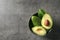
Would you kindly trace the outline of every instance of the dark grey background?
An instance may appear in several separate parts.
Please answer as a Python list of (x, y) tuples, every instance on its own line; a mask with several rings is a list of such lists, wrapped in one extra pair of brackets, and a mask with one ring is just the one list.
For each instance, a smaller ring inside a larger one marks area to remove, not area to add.
[[(60, 26), (59, 28), (60, 24), (59, 26), (60, 22), (60, 0), (0, 0), (0, 40), (60, 40)], [(44, 9), (45, 11), (50, 13), (54, 21), (54, 30), (49, 33), (46, 37), (41, 37), (36, 35), (32, 33), (29, 29), (28, 23), (31, 16), (39, 10), (37, 9), (41, 9), (40, 8)]]

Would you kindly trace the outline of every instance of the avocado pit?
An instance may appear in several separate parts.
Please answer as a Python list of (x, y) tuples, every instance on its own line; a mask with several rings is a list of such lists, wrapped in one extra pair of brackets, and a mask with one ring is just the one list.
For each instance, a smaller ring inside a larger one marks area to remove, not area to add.
[(49, 20), (45, 20), (44, 25), (49, 27), (50, 23)]
[(37, 31), (41, 31), (43, 29), (37, 29)]

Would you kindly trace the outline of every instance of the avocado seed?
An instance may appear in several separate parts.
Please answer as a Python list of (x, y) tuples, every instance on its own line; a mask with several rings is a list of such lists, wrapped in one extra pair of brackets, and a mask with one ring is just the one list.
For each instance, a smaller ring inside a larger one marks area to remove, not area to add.
[(37, 29), (37, 31), (41, 31), (43, 29)]
[(49, 26), (50, 24), (49, 20), (45, 20), (44, 24), (45, 26)]

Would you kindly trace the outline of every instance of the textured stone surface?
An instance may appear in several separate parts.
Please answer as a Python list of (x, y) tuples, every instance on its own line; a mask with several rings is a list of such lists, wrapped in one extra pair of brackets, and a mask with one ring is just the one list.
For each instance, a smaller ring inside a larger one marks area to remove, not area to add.
[[(0, 40), (60, 40), (60, 26), (59, 28), (60, 24), (59, 26), (60, 22), (60, 17), (59, 19), (60, 15), (60, 0), (0, 0)], [(38, 11), (39, 8), (41, 8), (45, 10), (47, 11), (45, 12), (49, 12), (54, 20), (54, 30), (49, 33), (46, 37), (40, 37), (32, 33), (29, 29), (28, 23), (31, 16)]]

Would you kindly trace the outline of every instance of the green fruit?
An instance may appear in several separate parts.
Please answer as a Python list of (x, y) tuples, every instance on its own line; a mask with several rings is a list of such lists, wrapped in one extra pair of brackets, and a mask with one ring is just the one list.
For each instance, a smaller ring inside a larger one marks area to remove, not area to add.
[(51, 29), (53, 24), (53, 23), (52, 19), (50, 15), (46, 13), (47, 14), (44, 14), (43, 18), (42, 16), (41, 25), (46, 29)]
[(34, 26), (38, 26), (42, 23), (41, 22), (40, 18), (36, 16), (32, 16), (31, 19)]
[(42, 26), (36, 26), (32, 28), (32, 31), (36, 34), (40, 36), (45, 36), (47, 32), (46, 31)]
[(45, 11), (41, 9), (39, 9), (38, 11), (38, 15), (41, 19), (45, 13)]

